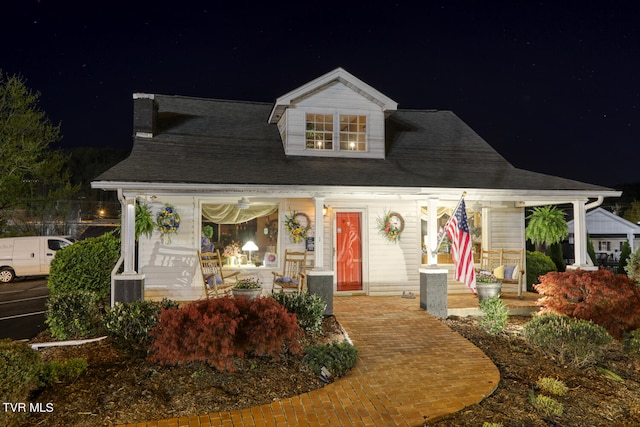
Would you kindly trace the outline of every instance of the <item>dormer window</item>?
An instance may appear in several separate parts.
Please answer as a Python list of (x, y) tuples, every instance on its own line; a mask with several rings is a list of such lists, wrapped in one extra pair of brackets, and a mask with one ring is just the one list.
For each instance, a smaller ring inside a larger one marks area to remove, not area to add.
[(367, 151), (367, 141), (366, 126), (367, 118), (363, 115), (359, 115), (339, 114), (339, 121), (340, 125), (338, 131), (334, 126), (334, 115), (330, 114), (322, 114), (306, 113), (306, 125), (305, 148), (312, 150), (334, 150), (334, 140), (338, 140), (339, 144), (336, 148), (345, 151)]
[(359, 151), (367, 151), (366, 126), (366, 116), (360, 115), (340, 115), (340, 150)]
[(306, 113), (306, 142), (305, 146), (307, 149), (326, 150), (333, 150), (333, 115), (327, 114), (318, 114)]
[(385, 136), (385, 120), (397, 110), (397, 103), (340, 68), (338, 68), (278, 98), (269, 118), (269, 124), (277, 124), (285, 154), (289, 156), (384, 159), (386, 151)]

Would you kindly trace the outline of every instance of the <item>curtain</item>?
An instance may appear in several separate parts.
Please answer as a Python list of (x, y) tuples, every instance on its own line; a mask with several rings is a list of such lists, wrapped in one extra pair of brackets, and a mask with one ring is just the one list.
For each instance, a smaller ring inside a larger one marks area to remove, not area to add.
[[(437, 216), (439, 218), (441, 218), (445, 214), (450, 216), (453, 212), (453, 207), (438, 207)], [(421, 207), (420, 214), (421, 219), (424, 221), (428, 221), (427, 208), (425, 207)]]
[(255, 205), (245, 209), (241, 209), (235, 204), (204, 204), (202, 207), (202, 215), (208, 220), (217, 224), (236, 224), (246, 222), (259, 217), (270, 215), (278, 210), (278, 205)]

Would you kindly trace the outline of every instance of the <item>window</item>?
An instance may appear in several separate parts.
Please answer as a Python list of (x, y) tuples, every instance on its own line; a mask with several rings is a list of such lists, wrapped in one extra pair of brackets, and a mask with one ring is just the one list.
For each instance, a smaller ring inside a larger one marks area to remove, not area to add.
[(56, 239), (48, 239), (48, 249), (55, 251), (57, 251), (69, 245), (69, 243), (65, 241)]
[(366, 123), (366, 116), (362, 115), (353, 115), (343, 114), (339, 115), (339, 131), (334, 134), (334, 116), (330, 114), (322, 114), (306, 113), (306, 125), (305, 148), (315, 150), (334, 150), (334, 141), (337, 137), (339, 141), (339, 149), (345, 151), (367, 151)]
[(327, 114), (320, 114), (306, 113), (306, 137), (305, 146), (307, 149), (326, 150), (333, 150), (333, 115)]
[[(209, 251), (212, 243), (214, 250), (219, 250), (224, 257), (225, 248), (233, 243), (241, 248), (250, 240), (257, 245), (258, 249), (251, 252), (252, 261), (244, 258), (245, 262), (258, 266), (262, 264), (265, 254), (276, 252), (278, 237), (278, 207), (274, 205), (258, 205), (245, 209), (240, 209), (234, 204), (202, 204), (202, 234), (201, 251)], [(241, 251), (242, 255), (249, 256), (248, 251)]]
[(340, 146), (340, 150), (359, 151), (366, 151), (367, 147), (366, 140), (366, 116), (358, 115), (340, 115), (340, 132), (339, 136)]
[(599, 241), (598, 244), (599, 249), (597, 250), (604, 251), (610, 251), (610, 243), (612, 242), (606, 241)]
[[(448, 237), (445, 227), (453, 211), (452, 208), (439, 207), (438, 212), (437, 228), (438, 228), (437, 240), (440, 244), (438, 251), (438, 263), (453, 263), (451, 256), (451, 242)], [(467, 210), (468, 225), (472, 240), (472, 246), (475, 260), (478, 261), (481, 255), (482, 229), (482, 216), (481, 209)], [(421, 229), (423, 256), (423, 263), (427, 262), (427, 256), (430, 249), (428, 246), (428, 207), (424, 206), (420, 210), (421, 224)]]

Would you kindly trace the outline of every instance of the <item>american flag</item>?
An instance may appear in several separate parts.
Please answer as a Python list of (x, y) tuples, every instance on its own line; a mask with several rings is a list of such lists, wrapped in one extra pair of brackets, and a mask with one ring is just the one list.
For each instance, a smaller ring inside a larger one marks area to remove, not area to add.
[(475, 293), (476, 285), (474, 265), (470, 232), (468, 224), (464, 199), (461, 199), (461, 201), (451, 218), (446, 229), (447, 234), (452, 242), (452, 256), (455, 266), (455, 272), (454, 279), (466, 284), (473, 293)]

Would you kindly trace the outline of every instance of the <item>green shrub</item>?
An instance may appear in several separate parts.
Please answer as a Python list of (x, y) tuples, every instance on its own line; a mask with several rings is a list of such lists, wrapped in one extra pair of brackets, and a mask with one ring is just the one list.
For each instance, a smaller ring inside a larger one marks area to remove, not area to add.
[(540, 283), (534, 288), (543, 296), (538, 303), (543, 307), (542, 312), (554, 313), (591, 321), (603, 327), (616, 339), (621, 339), (624, 333), (635, 329), (640, 328), (640, 287), (625, 275), (616, 274), (609, 270), (602, 269), (594, 271), (576, 270), (562, 273), (550, 272), (540, 278)]
[(296, 314), (298, 325), (308, 333), (312, 335), (315, 335), (321, 332), (322, 327), (323, 313), (326, 307), (325, 303), (319, 295), (314, 295), (307, 292), (299, 293), (290, 293), (280, 292), (273, 294), (273, 298), (287, 309), (288, 312)]
[(162, 309), (178, 309), (178, 303), (165, 298), (161, 302), (147, 301), (136, 301), (126, 304), (118, 302), (110, 309), (106, 313), (104, 317), (104, 327), (117, 345), (126, 351), (136, 354), (146, 354), (152, 339), (150, 332), (156, 325)]
[(558, 417), (563, 415), (564, 409), (563, 405), (559, 402), (552, 398), (544, 395), (536, 395), (531, 391), (530, 398), (531, 404), (546, 417), (550, 417), (554, 416)]
[(587, 235), (587, 253), (590, 258), (593, 262), (594, 266), (598, 266), (599, 264), (598, 260), (595, 254), (595, 250), (593, 244), (593, 243), (589, 235)]
[(51, 296), (82, 290), (95, 292), (106, 302), (110, 298), (111, 272), (120, 257), (120, 239), (108, 233), (99, 237), (86, 239), (68, 246), (57, 252), (55, 258), (52, 260), (48, 282)]
[(324, 366), (334, 376), (342, 376), (356, 364), (359, 351), (351, 344), (346, 340), (341, 343), (335, 342), (330, 345), (312, 345), (305, 348), (305, 355), (302, 361), (318, 376)]
[(551, 258), (539, 252), (531, 251), (527, 251), (526, 256), (526, 269), (527, 291), (534, 292), (534, 285), (539, 283), (539, 277), (551, 271), (556, 271), (556, 266)]
[[(0, 342), (0, 402), (7, 402), (12, 403), (27, 402), (30, 393), (39, 386), (39, 377), (42, 367), (42, 362), (39, 353), (33, 349), (25, 342), (13, 341), (9, 339), (2, 339)], [(0, 412), (0, 425), (10, 425), (21, 415), (13, 412), (4, 410)]]
[(167, 365), (183, 364), (195, 361), (205, 362), (221, 370), (234, 371), (234, 359), (250, 356), (266, 356), (278, 360), (287, 352), (298, 355), (302, 352), (300, 341), (303, 331), (297, 324), (296, 315), (290, 313), (280, 304), (271, 298), (257, 298), (253, 299), (224, 297), (193, 302), (177, 309), (163, 311), (156, 326), (150, 333), (154, 336), (148, 360)]
[(640, 328), (632, 331), (625, 334), (623, 342), (624, 346), (624, 349), (628, 352), (635, 354), (640, 355)]
[(627, 262), (627, 264), (624, 269), (628, 277), (635, 281), (636, 283), (640, 283), (640, 248), (639, 248), (629, 255)]
[(550, 356), (556, 357), (561, 364), (568, 364), (579, 367), (596, 363), (602, 358), (602, 348), (611, 342), (612, 338), (604, 328), (590, 321), (572, 318), (567, 316), (552, 314), (543, 314), (532, 318), (524, 327), (524, 337), (533, 345), (537, 346)]
[(626, 274), (625, 268), (629, 260), (631, 253), (631, 247), (628, 241), (624, 241), (619, 258), (619, 260), (616, 272), (618, 274)]
[(40, 377), (41, 381), (46, 385), (56, 383), (71, 383), (87, 370), (88, 364), (86, 360), (81, 358), (72, 358), (64, 361), (52, 361), (44, 365)]
[(101, 327), (102, 311), (100, 298), (95, 292), (85, 291), (77, 291), (72, 293), (59, 294), (49, 297), (47, 304), (46, 322), (53, 337), (59, 340), (74, 339), (92, 337), (97, 335)]
[(566, 268), (562, 248), (562, 243), (555, 243), (550, 245), (548, 251), (548, 255), (551, 259), (556, 267), (556, 271), (563, 272)]
[(488, 333), (493, 336), (497, 335), (504, 332), (508, 319), (508, 311), (506, 305), (499, 295), (497, 295), (487, 299), (481, 300), (479, 304), (480, 310), (486, 315), (480, 319), (480, 326)]
[(560, 380), (548, 377), (540, 377), (536, 383), (536, 385), (543, 393), (556, 395), (561, 396), (565, 395), (568, 391), (568, 387)]

